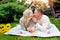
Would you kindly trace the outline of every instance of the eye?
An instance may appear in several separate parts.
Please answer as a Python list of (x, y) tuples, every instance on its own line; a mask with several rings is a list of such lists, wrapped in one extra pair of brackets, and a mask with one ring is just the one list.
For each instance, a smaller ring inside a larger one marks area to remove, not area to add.
[(9, 27), (8, 25), (7, 27)]
[(4, 26), (1, 27), (4, 28)]
[(0, 28), (1, 30), (1, 26)]

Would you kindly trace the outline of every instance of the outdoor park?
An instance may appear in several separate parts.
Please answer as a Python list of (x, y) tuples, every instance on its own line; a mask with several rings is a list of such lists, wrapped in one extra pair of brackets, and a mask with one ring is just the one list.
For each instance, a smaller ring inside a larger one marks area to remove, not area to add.
[[(60, 37), (48, 37), (48, 38), (44, 38), (44, 37), (34, 37), (33, 35), (32, 37), (16, 36), (15, 35), (6, 35), (4, 33), (10, 30), (12, 28), (19, 24), (20, 17), (21, 18), (25, 9), (26, 9), (32, 5), (37, 6), (43, 10), (44, 10), (44, 14), (47, 15), (50, 18), (51, 23), (55, 24), (57, 28), (60, 30), (60, 1), (59, 0), (53, 0), (53, 1), (51, 1), (49, 0), (49, 2), (47, 2), (47, 0), (43, 0), (42, 2), (36, 2), (36, 0), (33, 1), (33, 3), (31, 2), (32, 0), (27, 1), (27, 0), (0, 0), (0, 40), (60, 40)], [(43, 5), (41, 5), (43, 1), (44, 4)], [(3, 31), (1, 31), (2, 29)], [(57, 6), (57, 5), (59, 5)], [(46, 1), (46, 2), (45, 2)], [(45, 2), (45, 3), (44, 3)], [(3, 29), (4, 29), (4, 30)], [(8, 30), (7, 30), (8, 29)]]

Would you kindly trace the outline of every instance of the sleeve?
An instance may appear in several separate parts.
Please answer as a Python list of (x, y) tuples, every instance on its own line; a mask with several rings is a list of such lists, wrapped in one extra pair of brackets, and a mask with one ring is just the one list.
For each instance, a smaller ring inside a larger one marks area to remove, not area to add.
[(19, 21), (20, 25), (22, 30), (25, 30), (23, 19), (23, 17), (21, 17)]
[(45, 32), (45, 30), (46, 32), (49, 27), (50, 22), (49, 18), (45, 18), (42, 22), (41, 26), (39, 23), (36, 23), (36, 27), (40, 30)]

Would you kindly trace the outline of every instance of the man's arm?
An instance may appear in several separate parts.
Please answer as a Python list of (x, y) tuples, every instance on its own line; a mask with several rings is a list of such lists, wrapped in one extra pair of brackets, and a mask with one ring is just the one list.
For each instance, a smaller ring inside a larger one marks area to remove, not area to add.
[(46, 15), (42, 20), (42, 24), (41, 25), (38, 23), (36, 23), (36, 27), (40, 30), (43, 31), (47, 31), (47, 30), (50, 26), (50, 21), (48, 17)]
[(41, 25), (38, 23), (36, 23), (36, 28), (39, 29), (39, 30), (45, 32), (46, 30), (47, 32), (48, 26), (49, 28), (48, 23), (44, 23)]

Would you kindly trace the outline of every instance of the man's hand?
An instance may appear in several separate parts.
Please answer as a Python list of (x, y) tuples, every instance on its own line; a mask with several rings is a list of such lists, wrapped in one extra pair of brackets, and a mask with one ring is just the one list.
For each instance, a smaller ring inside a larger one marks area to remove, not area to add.
[(37, 20), (34, 16), (31, 21), (34, 23), (38, 22), (37, 21)]
[(35, 29), (31, 27), (29, 27), (28, 26), (27, 31), (31, 32), (31, 33), (35, 31)]

